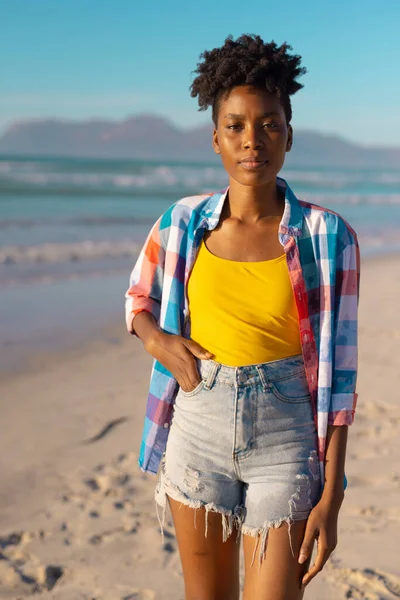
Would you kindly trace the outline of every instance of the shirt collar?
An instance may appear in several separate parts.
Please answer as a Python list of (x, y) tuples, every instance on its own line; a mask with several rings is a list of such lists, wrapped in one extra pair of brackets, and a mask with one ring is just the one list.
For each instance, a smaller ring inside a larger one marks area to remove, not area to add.
[[(282, 188), (285, 193), (285, 207), (279, 227), (279, 233), (297, 236), (301, 235), (303, 223), (303, 212), (298, 200), (288, 183), (282, 177), (276, 177), (276, 184)], [(215, 228), (219, 221), (226, 196), (229, 190), (229, 185), (228, 187), (212, 195), (203, 207), (202, 211), (203, 219), (201, 224), (210, 230)]]

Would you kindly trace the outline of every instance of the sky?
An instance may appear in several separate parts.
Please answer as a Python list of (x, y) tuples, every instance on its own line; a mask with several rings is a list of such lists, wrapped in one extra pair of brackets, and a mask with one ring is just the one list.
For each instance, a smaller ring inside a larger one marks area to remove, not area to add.
[(0, 0), (0, 135), (14, 121), (49, 117), (77, 120), (102, 117), (121, 120), (129, 116), (150, 113), (165, 116), (182, 129), (211, 122), (211, 111), (199, 112), (196, 99), (190, 97), (189, 87), (195, 76), (194, 71), (203, 51), (221, 46), (230, 33), (235, 38), (244, 33), (257, 33), (265, 41), (286, 42), (292, 46), (291, 53), (299, 54), (308, 72), (298, 80), (305, 87), (292, 96), (293, 128), (312, 130), (341, 137), (364, 146), (400, 146), (400, 0), (336, 0), (332, 2), (317, 0), (287, 0), (283, 2), (224, 0), (203, 0), (199, 2), (172, 0)]

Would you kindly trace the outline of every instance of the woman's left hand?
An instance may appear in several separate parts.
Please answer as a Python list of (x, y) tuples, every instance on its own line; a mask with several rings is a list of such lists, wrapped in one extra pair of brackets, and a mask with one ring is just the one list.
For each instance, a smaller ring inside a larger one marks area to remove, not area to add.
[(299, 558), (299, 563), (303, 563), (311, 555), (315, 539), (317, 539), (317, 555), (314, 564), (303, 577), (302, 584), (303, 589), (322, 569), (331, 554), (336, 547), (337, 543), (337, 530), (339, 507), (337, 503), (322, 498), (311, 512), (308, 519), (303, 541), (300, 549)]

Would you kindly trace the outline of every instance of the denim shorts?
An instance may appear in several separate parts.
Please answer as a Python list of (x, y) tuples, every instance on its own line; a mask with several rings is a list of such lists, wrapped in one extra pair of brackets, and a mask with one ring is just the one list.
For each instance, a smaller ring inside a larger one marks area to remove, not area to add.
[(193, 391), (186, 392), (179, 388), (175, 401), (174, 410), (165, 452), (160, 463), (155, 494), (155, 502), (164, 509), (163, 520), (158, 515), (162, 536), (165, 517), (166, 495), (194, 509), (204, 508), (206, 512), (205, 531), (207, 536), (207, 516), (210, 510), (221, 514), (223, 542), (231, 534), (235, 525), (238, 540), (241, 533), (256, 537), (260, 540), (260, 565), (265, 553), (269, 529), (287, 522), (291, 551), (294, 556), (289, 527), (295, 521), (306, 519), (321, 497), (321, 481), (317, 449), (317, 434), (302, 354), (265, 363), (237, 367), (227, 366), (212, 360), (196, 359), (201, 381)]

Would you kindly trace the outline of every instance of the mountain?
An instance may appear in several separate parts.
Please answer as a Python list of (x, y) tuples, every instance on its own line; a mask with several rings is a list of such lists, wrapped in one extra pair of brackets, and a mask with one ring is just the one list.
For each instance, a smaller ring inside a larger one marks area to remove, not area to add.
[[(163, 117), (149, 114), (128, 117), (121, 121), (102, 119), (79, 121), (55, 119), (46, 119), (19, 121), (11, 124), (0, 138), (0, 154), (5, 155), (57, 156), (156, 160), (201, 161), (211, 162), (220, 160), (214, 153), (211, 146), (212, 125), (206, 125), (184, 130), (177, 127)], [(400, 148), (364, 147), (345, 140), (336, 135), (327, 135), (315, 131), (295, 129), (292, 151), (286, 155), (285, 166), (373, 167), (400, 168)]]

